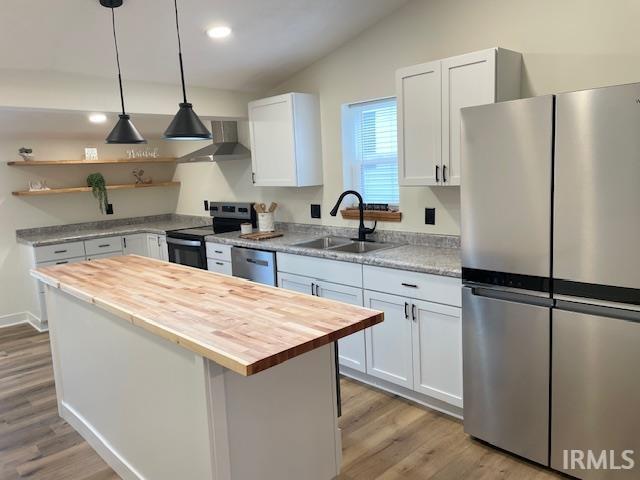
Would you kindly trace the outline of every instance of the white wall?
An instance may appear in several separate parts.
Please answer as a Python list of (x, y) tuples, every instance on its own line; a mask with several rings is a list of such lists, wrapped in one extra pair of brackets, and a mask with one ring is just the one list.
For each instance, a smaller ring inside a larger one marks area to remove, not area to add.
[[(324, 188), (264, 189), (251, 187), (249, 164), (178, 167), (181, 178), (189, 178), (200, 209), (201, 198), (279, 201), (283, 208), (277, 213), (280, 219), (309, 223), (309, 202), (322, 203), (324, 224), (354, 223), (328, 217), (328, 211), (343, 188), (342, 173), (340, 112), (342, 103), (394, 95), (394, 71), (400, 67), (499, 45), (524, 54), (523, 96), (528, 96), (621, 83), (640, 81), (640, 44), (637, 40), (637, 19), (640, 15), (640, 2), (633, 0), (608, 1), (604, 0), (414, 0), (340, 48), (276, 88), (271, 93), (294, 91), (318, 93), (321, 101), (324, 168)], [(459, 234), (459, 187), (408, 187), (401, 189), (401, 207), (404, 217), (403, 222), (387, 224), (386, 228), (449, 234)], [(424, 226), (424, 210), (427, 206), (437, 208), (436, 226)], [(191, 212), (186, 202), (179, 206)]]
[[(3, 317), (25, 311), (36, 311), (29, 278), (25, 275), (27, 266), (15, 239), (16, 229), (176, 212), (179, 197), (191, 188), (186, 184), (181, 189), (173, 187), (115, 191), (108, 193), (115, 210), (115, 215), (106, 216), (101, 214), (95, 200), (90, 193), (81, 193), (35, 197), (15, 197), (11, 191), (28, 189), (29, 180), (46, 179), (50, 187), (86, 185), (87, 174), (98, 171), (104, 174), (108, 183), (133, 183), (132, 165), (117, 165), (45, 167), (8, 166), (5, 162), (18, 159), (17, 152), (21, 146), (32, 147), (37, 158), (50, 160), (63, 159), (81, 159), (86, 146), (96, 146), (101, 158), (124, 158), (126, 149), (131, 146), (104, 145), (104, 137), (92, 139), (60, 139), (29, 135), (28, 131), (15, 138), (0, 134), (0, 324)], [(41, 72), (21, 72), (0, 70), (0, 107), (113, 112), (119, 111), (119, 99), (116, 80)], [(134, 115), (151, 113), (173, 115), (178, 110), (179, 86), (148, 83), (125, 82), (127, 110)], [(188, 92), (199, 115), (233, 118), (246, 118), (247, 102), (256, 95), (202, 88), (190, 88)], [(203, 146), (203, 142), (174, 142), (150, 141), (149, 147), (159, 147), (162, 156), (179, 156), (191, 149)], [(151, 176), (155, 180), (172, 180), (176, 167), (172, 164), (144, 165), (145, 176)], [(113, 127), (110, 123), (104, 125), (104, 136)]]

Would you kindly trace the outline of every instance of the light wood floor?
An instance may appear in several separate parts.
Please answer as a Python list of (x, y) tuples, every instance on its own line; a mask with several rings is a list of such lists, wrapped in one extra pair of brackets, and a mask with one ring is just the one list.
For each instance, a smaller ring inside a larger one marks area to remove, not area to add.
[[(402, 479), (439, 480), (493, 479), (536, 480), (562, 478), (554, 474), (468, 438), (464, 433), (460, 422), (352, 381), (342, 379), (343, 415), (340, 422), (343, 433), (343, 459), (342, 480)], [(0, 479), (83, 480), (119, 479), (115, 474), (71, 427), (58, 417), (57, 412), (48, 334), (40, 334), (27, 325), (0, 329)]]

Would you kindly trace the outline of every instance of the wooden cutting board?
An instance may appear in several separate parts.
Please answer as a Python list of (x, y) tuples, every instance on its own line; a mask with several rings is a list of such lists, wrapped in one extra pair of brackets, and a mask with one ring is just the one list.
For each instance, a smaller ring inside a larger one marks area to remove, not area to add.
[(284, 235), (282, 232), (256, 232), (248, 234), (241, 234), (239, 238), (254, 240), (265, 240), (280, 237)]

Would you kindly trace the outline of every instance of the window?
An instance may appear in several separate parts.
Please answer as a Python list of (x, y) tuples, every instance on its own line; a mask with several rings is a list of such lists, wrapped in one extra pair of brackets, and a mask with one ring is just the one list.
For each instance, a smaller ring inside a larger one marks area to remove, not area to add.
[(397, 111), (395, 97), (367, 102), (345, 105), (342, 110), (343, 154), (345, 188), (360, 191), (366, 203), (384, 203), (399, 205), (398, 165), (397, 160)]

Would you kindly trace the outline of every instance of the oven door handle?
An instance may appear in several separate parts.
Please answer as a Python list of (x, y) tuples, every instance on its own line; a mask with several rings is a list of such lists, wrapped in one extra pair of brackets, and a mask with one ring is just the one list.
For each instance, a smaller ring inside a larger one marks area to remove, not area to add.
[(172, 244), (176, 245), (194, 247), (200, 247), (202, 244), (202, 242), (197, 240), (189, 240), (179, 239), (168, 237), (166, 240), (168, 244)]

